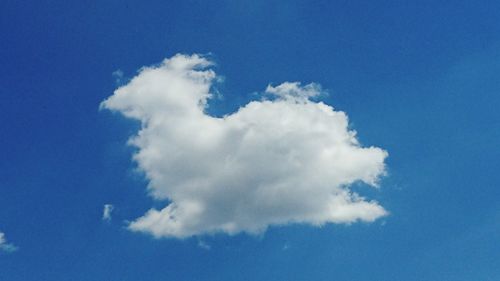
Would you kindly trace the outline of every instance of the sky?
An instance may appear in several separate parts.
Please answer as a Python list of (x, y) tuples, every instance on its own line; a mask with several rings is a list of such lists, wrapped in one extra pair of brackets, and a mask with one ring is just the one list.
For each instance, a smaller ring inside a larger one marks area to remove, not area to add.
[(0, 280), (118, 280), (122, 281), (207, 280), (445, 280), (500, 280), (500, 149), (500, 1), (38, 1), (3, 1), (0, 7)]

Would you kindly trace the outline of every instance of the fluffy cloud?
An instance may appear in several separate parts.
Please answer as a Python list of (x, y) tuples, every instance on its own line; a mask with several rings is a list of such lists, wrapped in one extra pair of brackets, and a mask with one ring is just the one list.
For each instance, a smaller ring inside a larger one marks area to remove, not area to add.
[(7, 242), (5, 235), (3, 232), (0, 232), (0, 251), (9, 252), (13, 252), (17, 250), (18, 249), (15, 245), (8, 243)]
[(105, 204), (103, 208), (103, 211), (102, 220), (109, 221), (110, 221), (112, 217), (111, 216), (112, 211), (114, 210), (114, 206), (111, 204)]
[(220, 118), (206, 114), (207, 99), (211, 98), (211, 85), (217, 78), (209, 60), (199, 55), (176, 55), (153, 67), (145, 67), (127, 84), (117, 89), (112, 96), (102, 102), (101, 108), (120, 112), (126, 117), (138, 120), (143, 124), (140, 131), (128, 141), (137, 148), (134, 159), (149, 181), (148, 189), (153, 198), (167, 202), (163, 210), (151, 209), (141, 217), (130, 223), (130, 230), (150, 233), (156, 237), (186, 237), (200, 234), (221, 232), (231, 234), (242, 232), (259, 233), (271, 225), (283, 225), (291, 223), (304, 223), (318, 226), (327, 223), (351, 223), (357, 221), (371, 222), (388, 213), (378, 202), (368, 200), (350, 190), (349, 185), (359, 181), (375, 187), (379, 177), (385, 173), (384, 161), (388, 152), (376, 147), (361, 147), (356, 138), (356, 133), (348, 128), (348, 118), (344, 112), (334, 110), (330, 105), (309, 100), (322, 92), (318, 84), (285, 83), (267, 87), (266, 94), (275, 98), (250, 102), (235, 112)]

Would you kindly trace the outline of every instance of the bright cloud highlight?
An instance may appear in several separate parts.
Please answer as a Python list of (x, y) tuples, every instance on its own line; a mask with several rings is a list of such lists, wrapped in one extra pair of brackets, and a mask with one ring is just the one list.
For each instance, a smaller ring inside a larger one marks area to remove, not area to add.
[(271, 225), (283, 225), (291, 223), (304, 223), (318, 226), (328, 223), (351, 223), (357, 221), (372, 222), (388, 213), (378, 202), (364, 198), (349, 189), (350, 184), (360, 181), (376, 187), (378, 178), (385, 174), (385, 160), (388, 152), (376, 147), (362, 147), (356, 139), (356, 133), (348, 128), (348, 118), (344, 112), (334, 110), (330, 105), (309, 100), (322, 92), (318, 84), (302, 85), (295, 81), (267, 87), (266, 93), (275, 97), (271, 100), (253, 101), (241, 107), (238, 111), (220, 118), (205, 114), (208, 99), (212, 97), (210, 89), (217, 76), (211, 68), (212, 62), (200, 55), (177, 55), (156, 66), (143, 68), (128, 84), (117, 89), (112, 96), (102, 102), (101, 107), (122, 113), (126, 117), (141, 121), (143, 127), (128, 142), (137, 148), (134, 159), (149, 181), (148, 189), (153, 198), (168, 202), (162, 210), (152, 209), (128, 225), (131, 230), (150, 233), (156, 237), (182, 237), (219, 232), (234, 234), (241, 232), (260, 233)]

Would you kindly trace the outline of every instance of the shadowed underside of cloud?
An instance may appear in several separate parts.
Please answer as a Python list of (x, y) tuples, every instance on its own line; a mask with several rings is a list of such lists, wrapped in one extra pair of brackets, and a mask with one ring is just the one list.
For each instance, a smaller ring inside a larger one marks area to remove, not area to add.
[(284, 83), (275, 87), (268, 85), (266, 95), (274, 95), (273, 99), (250, 102), (235, 112), (220, 118), (207, 115), (204, 110), (211, 95), (210, 89), (217, 76), (211, 68), (212, 62), (200, 55), (176, 55), (157, 66), (144, 68), (127, 84), (117, 89), (112, 96), (102, 102), (101, 108), (121, 112), (124, 116), (141, 121), (142, 128), (129, 142), (138, 149), (133, 158), (149, 180), (149, 192), (156, 200), (168, 200), (168, 205), (160, 210), (152, 209), (129, 225), (130, 230), (150, 233), (156, 237), (185, 237), (202, 234), (221, 232), (231, 234), (242, 232), (259, 233), (271, 225), (282, 225), (292, 223), (305, 223), (318, 226), (327, 223), (351, 223), (359, 220), (370, 222), (387, 214), (386, 210), (375, 201), (370, 201), (349, 190), (349, 184), (359, 181), (375, 186), (379, 177), (385, 173), (384, 161), (388, 152), (376, 147), (361, 147), (355, 136), (355, 131), (349, 130), (347, 115), (321, 102), (314, 102), (309, 99), (321, 93), (321, 87), (316, 84)]

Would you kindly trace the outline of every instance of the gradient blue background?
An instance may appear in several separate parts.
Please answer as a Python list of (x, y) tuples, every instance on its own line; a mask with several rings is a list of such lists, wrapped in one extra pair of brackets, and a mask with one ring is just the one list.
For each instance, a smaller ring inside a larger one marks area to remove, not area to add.
[[(500, 52), (500, 1), (84, 1), (0, 1), (0, 229), (19, 250), (13, 253), (0, 253), (0, 280), (118, 280), (122, 281), (205, 280), (465, 280), (500, 280)], [(377, 192), (361, 186), (354, 189), (377, 200), (391, 212), (390, 216), (371, 224), (330, 225), (320, 228), (299, 225), (272, 228), (261, 237), (220, 235), (182, 240), (158, 239), (125, 230), (126, 222), (141, 215), (152, 206), (162, 206), (145, 195), (146, 182), (130, 160), (133, 149), (126, 146), (126, 139), (136, 131), (138, 125), (115, 114), (98, 110), (98, 106), (117, 86), (112, 73), (120, 68), (128, 79), (142, 66), (156, 63), (179, 52), (211, 54), (218, 64), (216, 71), (227, 79), (219, 88), (225, 99), (212, 102), (212, 114), (230, 113), (253, 98), (270, 83), (289, 81), (318, 82), (331, 93), (322, 100), (347, 114), (362, 143), (381, 147), (389, 151), (388, 174)], [(104, 203), (116, 205), (112, 222), (100, 221)], [(210, 251), (198, 246), (200, 241), (211, 246)]]

